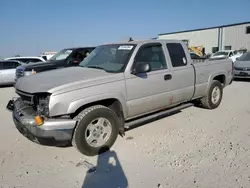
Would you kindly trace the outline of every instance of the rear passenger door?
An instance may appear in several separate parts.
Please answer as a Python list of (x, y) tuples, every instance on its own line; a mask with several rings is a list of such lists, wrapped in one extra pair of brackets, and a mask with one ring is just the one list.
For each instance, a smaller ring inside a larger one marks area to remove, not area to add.
[(169, 68), (166, 61), (164, 49), (161, 43), (154, 43), (150, 44), (142, 45), (136, 54), (132, 68), (134, 67), (136, 63), (145, 62), (149, 64), (151, 68), (151, 71), (146, 73), (134, 75), (132, 73), (128, 72), (125, 73), (126, 86), (127, 90), (127, 94), (128, 116), (129, 118), (133, 117), (161, 109), (167, 106), (171, 103), (171, 99), (172, 95), (171, 92), (171, 88), (172, 82), (170, 73)]
[(167, 53), (168, 51), (169, 56), (167, 56), (171, 59), (169, 59), (171, 66), (172, 79), (171, 83), (173, 95), (173, 103), (178, 103), (190, 100), (192, 98), (194, 91), (195, 78), (195, 74), (194, 69), (191, 63), (191, 59), (187, 57), (186, 58), (186, 53), (190, 53), (187, 51), (185, 52), (183, 47), (181, 43), (176, 43), (172, 42), (170, 43), (166, 43)]

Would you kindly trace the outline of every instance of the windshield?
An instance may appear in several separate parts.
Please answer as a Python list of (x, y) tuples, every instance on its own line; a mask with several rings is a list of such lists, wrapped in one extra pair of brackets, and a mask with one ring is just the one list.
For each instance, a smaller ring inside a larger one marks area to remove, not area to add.
[(131, 44), (116, 44), (112, 45), (106, 45), (100, 46), (96, 48), (78, 65), (82, 67), (91, 68), (102, 69), (108, 72), (115, 72), (113, 73), (123, 72), (126, 65), (129, 59), (129, 58), (133, 51), (135, 47), (135, 45)]
[(48, 60), (52, 61), (65, 59), (71, 54), (73, 50), (65, 49), (63, 50), (61, 50), (61, 51), (57, 53)]
[(250, 61), (250, 52), (247, 52), (245, 53), (236, 60), (243, 61)]
[(226, 55), (228, 55), (229, 52), (223, 51), (220, 51), (216, 52), (213, 56)]

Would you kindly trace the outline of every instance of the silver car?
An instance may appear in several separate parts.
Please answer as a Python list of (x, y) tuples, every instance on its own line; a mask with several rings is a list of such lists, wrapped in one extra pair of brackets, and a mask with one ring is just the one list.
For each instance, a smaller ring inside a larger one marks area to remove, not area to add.
[(241, 57), (237, 58), (235, 62), (234, 63), (234, 78), (250, 78), (250, 52), (245, 52), (247, 53), (244, 53)]
[(15, 80), (16, 68), (17, 67), (21, 65), (23, 65), (24, 64), (20, 62), (15, 60), (2, 60), (4, 61), (0, 61), (0, 85), (11, 85), (15, 83), (14, 80)]

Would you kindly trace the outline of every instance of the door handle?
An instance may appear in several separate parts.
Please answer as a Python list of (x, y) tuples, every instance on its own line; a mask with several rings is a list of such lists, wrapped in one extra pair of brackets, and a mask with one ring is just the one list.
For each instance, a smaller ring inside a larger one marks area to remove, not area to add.
[(172, 75), (171, 74), (167, 74), (165, 75), (164, 76), (164, 80), (171, 80), (172, 79)]

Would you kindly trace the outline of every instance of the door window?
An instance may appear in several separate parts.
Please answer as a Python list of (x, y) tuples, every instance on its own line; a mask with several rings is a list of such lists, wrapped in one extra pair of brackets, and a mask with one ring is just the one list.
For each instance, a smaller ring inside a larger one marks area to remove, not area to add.
[(11, 69), (15, 69), (16, 67), (20, 65), (19, 63), (15, 62), (2, 62), (3, 64), (3, 70)]
[(81, 53), (79, 52), (81, 51), (75, 51), (75, 53), (74, 51), (72, 55), (70, 59), (69, 57), (69, 62), (71, 63), (78, 64), (83, 61), (84, 57), (85, 58), (83, 54)]
[(177, 67), (186, 66), (187, 64), (187, 62), (186, 55), (182, 46), (180, 43), (167, 43), (167, 49), (168, 49), (171, 61), (173, 67)]
[(149, 64), (151, 68), (151, 71), (155, 71), (165, 69), (167, 68), (167, 66), (163, 50), (161, 44), (157, 44), (155, 45), (151, 45), (143, 47), (138, 51), (136, 58), (136, 63), (144, 62)]

